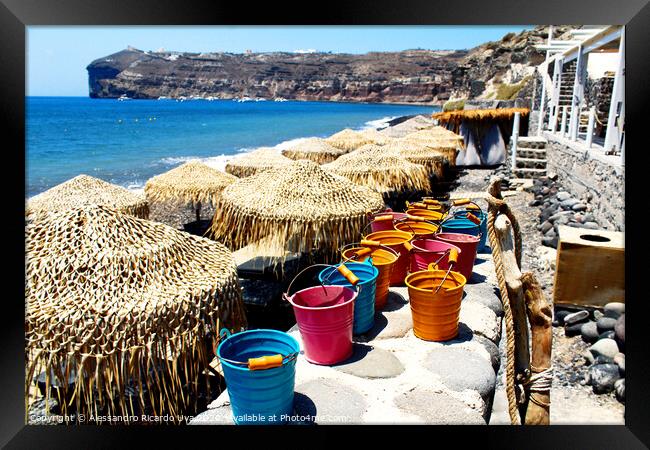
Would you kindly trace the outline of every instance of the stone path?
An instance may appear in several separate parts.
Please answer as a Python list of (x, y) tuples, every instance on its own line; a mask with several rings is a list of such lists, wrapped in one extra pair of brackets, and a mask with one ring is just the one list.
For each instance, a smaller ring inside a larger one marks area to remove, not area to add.
[[(377, 314), (374, 328), (363, 336), (355, 336), (354, 354), (346, 361), (335, 366), (321, 366), (310, 364), (301, 356), (297, 361), (294, 405), (296, 423), (429, 424), (484, 424), (489, 423), (500, 360), (498, 345), (501, 337), (502, 312), (491, 254), (478, 254), (473, 278), (466, 287), (461, 309), (459, 334), (455, 340), (441, 343), (423, 341), (414, 336), (407, 287), (392, 288), (386, 308)], [(209, 409), (193, 419), (189, 424), (233, 424), (227, 390), (209, 405)], [(298, 328), (294, 327), (288, 332), (302, 344)]]

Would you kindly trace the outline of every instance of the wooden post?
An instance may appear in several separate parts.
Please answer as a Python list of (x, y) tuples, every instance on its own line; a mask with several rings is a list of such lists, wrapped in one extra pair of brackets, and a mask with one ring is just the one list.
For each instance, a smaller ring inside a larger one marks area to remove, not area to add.
[(565, 137), (566, 128), (567, 112), (568, 106), (563, 104), (562, 109), (562, 115), (560, 129), (560, 136)]
[[(528, 317), (531, 329), (532, 340), (531, 349), (531, 371), (533, 376), (551, 367), (552, 343), (552, 306), (547, 300), (535, 276), (531, 273), (525, 273), (522, 277), (523, 286)], [(547, 389), (531, 391), (529, 386), (526, 393), (528, 401), (524, 424), (529, 425), (548, 425), (550, 421), (550, 383)]]
[(595, 110), (595, 106), (590, 107), (589, 115), (589, 119), (587, 129), (586, 142), (586, 146), (589, 150), (590, 149), (592, 145), (593, 136), (595, 121), (595, 117), (596, 113)]
[(518, 139), (519, 135), (520, 121), (520, 112), (515, 112), (514, 114), (512, 135), (512, 139), (511, 152), (512, 150), (511, 163), (512, 171), (514, 172), (516, 168), (516, 159)]

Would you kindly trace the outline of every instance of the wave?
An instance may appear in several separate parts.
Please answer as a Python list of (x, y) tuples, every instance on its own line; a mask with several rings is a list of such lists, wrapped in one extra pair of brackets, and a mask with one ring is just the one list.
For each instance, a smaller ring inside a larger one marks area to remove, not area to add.
[(389, 122), (401, 116), (388, 116), (380, 119), (373, 120), (365, 122), (364, 126), (360, 128), (363, 130), (366, 129), (383, 129), (389, 127)]

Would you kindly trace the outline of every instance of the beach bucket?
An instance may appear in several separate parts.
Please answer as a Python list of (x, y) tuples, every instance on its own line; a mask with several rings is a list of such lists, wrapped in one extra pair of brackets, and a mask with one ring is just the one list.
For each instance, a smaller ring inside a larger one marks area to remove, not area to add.
[(467, 219), (469, 213), (471, 214), (480, 220), (480, 242), (478, 247), (478, 251), (482, 251), (486, 248), (487, 232), (487, 213), (482, 210), (478, 204), (467, 199), (458, 199), (454, 201), (454, 206), (466, 205), (464, 209), (457, 210), (453, 212), (453, 217)]
[[(354, 307), (353, 335), (363, 334), (371, 329), (374, 325), (376, 282), (379, 272), (377, 268), (368, 261), (366, 262), (346, 262), (345, 265), (359, 280), (356, 284), (358, 292)], [(352, 287), (352, 285), (338, 269), (339, 265), (333, 267), (329, 267), (320, 272), (318, 277), (320, 282), (327, 285), (332, 285)]]
[(478, 246), (480, 241), (478, 237), (476, 236), (466, 234), (441, 232), (437, 234), (434, 239), (450, 244), (454, 245), (460, 249), (460, 253), (456, 267), (456, 270), (464, 276), (467, 281), (471, 279)]
[(460, 257), (462, 250), (458, 247), (450, 243), (432, 239), (413, 239), (410, 243), (411, 248), (410, 253), (410, 271), (413, 272), (427, 270), (428, 266), (433, 263), (437, 264), (439, 269), (447, 270), (448, 266), (448, 254), (451, 249), (456, 249)]
[(399, 220), (404, 218), (408, 215), (406, 213), (402, 213), (390, 211), (387, 211), (373, 215), (370, 223), (371, 231), (372, 232), (391, 230), (395, 229), (393, 225), (394, 220)]
[(365, 240), (371, 241), (375, 241), (396, 251), (399, 255), (398, 259), (393, 267), (390, 280), (390, 286), (403, 286), (408, 270), (410, 256), (408, 250), (404, 244), (409, 242), (413, 237), (412, 233), (396, 230), (389, 230), (371, 233), (364, 237)]
[(477, 250), (480, 250), (485, 246), (486, 234), (482, 233), (481, 228), (481, 220), (471, 212), (471, 214), (467, 214), (463, 217), (457, 217), (452, 214), (452, 216), (441, 223), (442, 232), (449, 233), (468, 234), (479, 237), (479, 242)]
[(401, 220), (394, 223), (394, 228), (398, 230), (403, 231), (409, 232), (413, 234), (415, 238), (424, 238), (431, 237), (439, 230), (439, 225), (425, 220), (415, 220), (408, 218)]
[(445, 218), (446, 214), (440, 211), (433, 210), (429, 209), (415, 208), (410, 208), (407, 210), (407, 214), (420, 217), (426, 220), (433, 222), (439, 222)]
[[(354, 313), (354, 303), (358, 294), (358, 288), (353, 289), (345, 286), (337, 285), (320, 285), (303, 289), (289, 296), (294, 281), (303, 273), (312, 267), (317, 266), (332, 267), (328, 265), (317, 264), (304, 269), (290, 282), (287, 292), (282, 297), (292, 305), (304, 347), (305, 359), (313, 364), (326, 365), (335, 364), (348, 358), (352, 353), (352, 340)], [(350, 279), (351, 285), (355, 283), (354, 279)]]
[(430, 270), (420, 271), (409, 274), (405, 280), (408, 290), (413, 322), (414, 335), (423, 340), (432, 341), (447, 341), (457, 336), (459, 319), (463, 290), (466, 280), (462, 274), (451, 271), (445, 280), (440, 290), (436, 293), (434, 292), (443, 280), (447, 272), (443, 270), (434, 270), (432, 266)]
[(277, 330), (264, 329), (250, 330), (230, 335), (228, 331), (224, 329), (221, 336), (228, 336), (218, 345), (217, 356), (221, 362), (229, 396), (234, 420), (236, 424), (257, 424), (286, 422), (293, 413), (293, 409), (296, 359), (300, 350), (298, 342), (288, 334)]
[(389, 247), (381, 245), (378, 243), (363, 241), (363, 243), (355, 243), (344, 246), (341, 250), (342, 256), (345, 264), (350, 260), (364, 262), (368, 260), (377, 268), (379, 273), (376, 281), (375, 304), (375, 311), (381, 310), (385, 306), (388, 296), (392, 270), (399, 257), (399, 253)]

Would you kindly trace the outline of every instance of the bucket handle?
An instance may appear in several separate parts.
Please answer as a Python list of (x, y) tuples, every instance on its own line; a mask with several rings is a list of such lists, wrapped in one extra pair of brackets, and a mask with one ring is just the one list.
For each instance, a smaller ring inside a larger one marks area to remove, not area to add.
[[(339, 251), (342, 255), (343, 253), (348, 247), (361, 246), (363, 247), (365, 245), (361, 242), (355, 242), (353, 243), (347, 244), (340, 248)], [(396, 256), (399, 257), (399, 253), (394, 250), (391, 248), (380, 243), (377, 243), (376, 247), (381, 247), (381, 248), (390, 252)], [(356, 261), (351, 258), (347, 258), (349, 259), (344, 259), (344, 262), (348, 262), (351, 261), (355, 262)], [(365, 247), (368, 248), (370, 247)], [(360, 255), (355, 255), (358, 256)]]
[(239, 366), (246, 366), (250, 371), (260, 370), (264, 370), (279, 367), (292, 361), (298, 358), (298, 352), (293, 352), (287, 355), (275, 354), (277, 355), (267, 355), (255, 358), (249, 358), (248, 361), (237, 361), (217, 356), (219, 360), (228, 362), (228, 363)]
[(456, 207), (457, 206), (462, 206), (472, 204), (480, 211), (483, 212), (482, 208), (475, 202), (468, 198), (460, 198), (462, 199), (458, 199), (452, 200), (452, 206)]
[[(333, 267), (340, 271), (336, 266), (327, 264), (313, 264), (308, 266), (298, 273), (290, 282), (286, 292), (281, 297), (288, 302), (288, 298), (291, 291), (291, 288), (295, 280), (306, 271), (311, 268), (320, 266), (323, 267)], [(358, 294), (359, 289), (358, 284), (358, 277), (357, 281), (353, 283), (349, 278), (348, 280), (356, 289)], [(325, 285), (319, 281), (320, 286), (324, 289)], [(339, 267), (343, 267), (349, 271), (343, 264), (340, 264)], [(342, 271), (341, 273), (345, 276), (347, 277)]]

